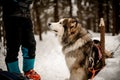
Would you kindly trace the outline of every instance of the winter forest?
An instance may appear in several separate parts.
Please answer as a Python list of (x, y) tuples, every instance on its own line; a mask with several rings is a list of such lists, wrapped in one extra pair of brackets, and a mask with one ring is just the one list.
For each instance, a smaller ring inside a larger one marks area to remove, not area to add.
[[(105, 23), (105, 46), (108, 50), (116, 52), (113, 59), (106, 59), (107, 65), (101, 72), (99, 72), (98, 76), (96, 76), (94, 80), (120, 80), (120, 54), (120, 28), (120, 0), (33, 0), (33, 2), (30, 7), (31, 11), (31, 16), (33, 24), (33, 29), (35, 36), (37, 44), (36, 50), (37, 49), (36, 53), (38, 53), (37, 56), (36, 60), (35, 69), (41, 74), (42, 78), (42, 80), (63, 80), (67, 78), (68, 78), (69, 74), (67, 69), (65, 63), (63, 55), (61, 51), (61, 47), (56, 38), (57, 37), (50, 32), (49, 33), (48, 24), (50, 22), (55, 22), (59, 21), (59, 19), (66, 17), (74, 17), (80, 22), (82, 26), (89, 30), (93, 36), (93, 38), (99, 39), (100, 33), (100, 29), (99, 25), (100, 21), (100, 18), (103, 18)], [(2, 68), (6, 70), (3, 54), (5, 53), (6, 43), (5, 38), (4, 25), (2, 21), (2, 8), (0, 5), (0, 68)]]
[[(48, 22), (53, 21), (57, 21), (62, 18), (65, 17), (73, 17), (77, 18), (82, 25), (83, 26), (86, 28), (91, 30), (95, 32), (99, 32), (99, 21), (101, 17), (103, 17), (105, 21), (105, 27), (106, 33), (112, 33), (112, 35), (115, 35), (119, 33), (120, 31), (120, 23), (119, 25), (120, 19), (120, 1), (118, 0), (34, 0), (34, 1), (31, 7), (31, 14), (34, 26), (34, 33), (40, 36), (40, 40), (42, 40), (42, 35), (41, 37), (42, 32), (46, 32), (48, 30), (47, 25)], [(3, 26), (1, 16), (2, 18), (2, 8), (0, 7), (0, 39), (4, 36), (4, 28), (1, 27)]]

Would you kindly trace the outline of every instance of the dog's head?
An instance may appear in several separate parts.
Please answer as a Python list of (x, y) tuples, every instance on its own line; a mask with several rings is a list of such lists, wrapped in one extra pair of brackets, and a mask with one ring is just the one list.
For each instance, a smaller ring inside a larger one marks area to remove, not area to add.
[(54, 31), (57, 36), (62, 37), (63, 33), (64, 33), (64, 29), (63, 24), (64, 19), (59, 20), (58, 22), (54, 22), (48, 23), (48, 28), (53, 31)]
[(56, 33), (60, 40), (63, 45), (66, 45), (74, 43), (76, 40), (82, 36), (87, 33), (86, 30), (81, 27), (80, 23), (78, 23), (78, 21), (74, 18), (65, 18), (61, 19), (57, 22), (53, 22), (48, 24), (49, 28)]

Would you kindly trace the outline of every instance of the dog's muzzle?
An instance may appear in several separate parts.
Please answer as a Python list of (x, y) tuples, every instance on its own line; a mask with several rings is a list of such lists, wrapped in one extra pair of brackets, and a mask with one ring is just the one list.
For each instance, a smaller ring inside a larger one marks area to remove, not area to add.
[(56, 30), (51, 28), (51, 25), (53, 24), (49, 23), (48, 24), (48, 28), (53, 31), (55, 32), (59, 32)]

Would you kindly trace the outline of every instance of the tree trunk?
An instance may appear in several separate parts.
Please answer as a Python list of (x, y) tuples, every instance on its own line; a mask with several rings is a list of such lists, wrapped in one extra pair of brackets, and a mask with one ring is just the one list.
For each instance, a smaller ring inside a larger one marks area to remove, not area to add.
[(59, 13), (58, 8), (58, 0), (54, 0), (54, 19), (55, 23), (57, 21), (59, 21), (59, 18), (58, 11)]
[(120, 6), (119, 5), (119, 0), (113, 1), (115, 0), (112, 0), (113, 12), (113, 31), (112, 35), (114, 36), (114, 35), (119, 33), (119, 28), (120, 30), (119, 25), (120, 27), (119, 21), (120, 23), (119, 10)]
[(73, 9), (71, 0), (68, 0), (70, 8), (70, 12), (69, 10), (70, 17), (73, 17), (72, 11)]
[[(82, 9), (81, 4), (82, 0), (77, 0), (77, 6), (78, 10), (77, 13), (79, 21), (81, 22), (82, 19), (81, 11)], [(83, 23), (81, 23), (81, 24), (82, 24)]]
[(109, 33), (110, 31), (110, 30), (109, 23), (110, 25), (109, 20), (109, 2), (110, 1), (106, 0), (106, 32)]
[(39, 39), (42, 40), (42, 36), (41, 33), (42, 35), (41, 25), (40, 16), (39, 18), (40, 14), (39, 12), (40, 10), (37, 4), (36, 5), (37, 1), (34, 1), (34, 5), (32, 6), (34, 6), (34, 10), (36, 13), (36, 22), (39, 32)]
[(2, 20), (2, 14), (1, 16), (2, 10), (0, 5), (0, 42), (2, 42), (2, 23), (1, 18)]
[(2, 25), (2, 22), (0, 20), (0, 42), (2, 42), (2, 27), (1, 29)]
[(90, 31), (91, 27), (91, 18), (88, 18), (87, 21), (87, 29), (89, 29)]
[(33, 8), (31, 14), (32, 15), (32, 19), (34, 27), (33, 29), (34, 33), (34, 34), (38, 34), (36, 22), (36, 11), (35, 13)]
[(102, 19), (104, 15), (103, 14), (103, 0), (98, 0), (98, 14), (99, 20), (101, 17)]

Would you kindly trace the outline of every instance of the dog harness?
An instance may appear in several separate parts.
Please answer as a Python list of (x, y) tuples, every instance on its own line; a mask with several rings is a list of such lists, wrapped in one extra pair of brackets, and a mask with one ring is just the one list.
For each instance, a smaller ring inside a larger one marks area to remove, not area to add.
[[(104, 67), (96, 69), (93, 67), (94, 68), (89, 68), (88, 66), (88, 71), (92, 73), (92, 75), (90, 79), (91, 80), (93, 80), (94, 76), (95, 78), (96, 73), (100, 71), (100, 70)], [(97, 49), (98, 51), (98, 55), (99, 59), (97, 65), (96, 66), (100, 64), (100, 62), (99, 62), (102, 58), (102, 56), (101, 47), (99, 45), (93, 44)], [(94, 64), (94, 66), (95, 66), (95, 65)]]

